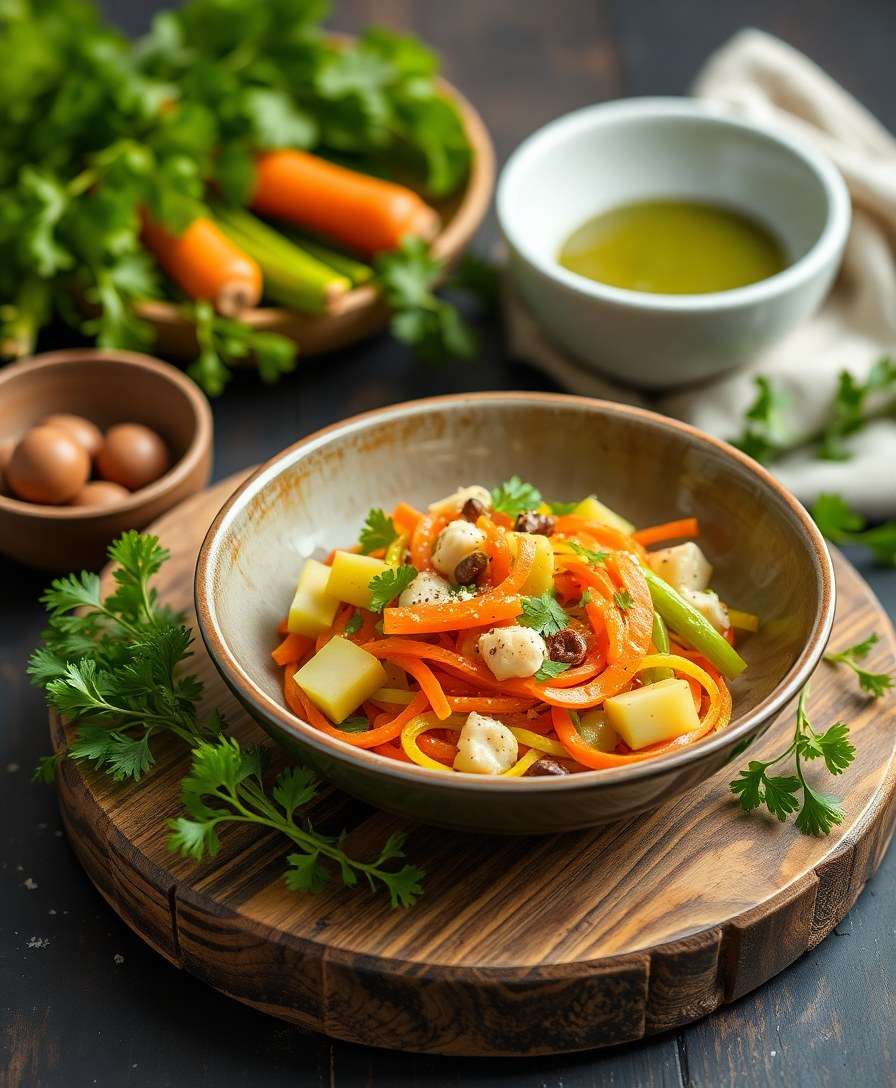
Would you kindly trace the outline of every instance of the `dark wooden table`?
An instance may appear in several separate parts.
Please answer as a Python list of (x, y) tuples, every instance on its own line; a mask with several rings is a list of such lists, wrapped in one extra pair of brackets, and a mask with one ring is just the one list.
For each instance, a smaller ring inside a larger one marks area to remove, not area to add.
[[(29, 784), (30, 769), (49, 744), (42, 698), (25, 682), (24, 665), (43, 625), (37, 601), (44, 576), (0, 562), (0, 820), (0, 1087), (39, 1086), (211, 1086), (430, 1086), (506, 1084), (519, 1088), (583, 1088), (596, 1085), (659, 1086), (787, 1085), (793, 1088), (860, 1084), (869, 1088), (896, 1083), (894, 1040), (896, 852), (892, 852), (847, 919), (826, 942), (770, 984), (700, 1024), (634, 1047), (574, 1056), (521, 1061), (443, 1059), (367, 1050), (308, 1035), (231, 1002), (163, 962), (130, 933), (89, 885), (62, 836), (52, 790)], [(750, 0), (552, 0), (450, 0), (345, 0), (333, 24), (350, 30), (375, 20), (422, 34), (443, 53), (446, 74), (481, 108), (502, 160), (528, 132), (563, 112), (598, 100), (632, 94), (683, 93), (702, 58), (745, 23), (767, 28), (809, 53), (896, 129), (891, 73), (896, 10), (891, 0)], [(312, 429), (357, 411), (404, 399), (467, 389), (550, 387), (539, 375), (503, 356), (497, 328), (489, 328), (478, 363), (439, 370), (422, 366), (385, 337), (326, 361), (302, 363), (297, 374), (275, 390), (243, 377), (215, 404), (217, 478), (264, 458)], [(105, 9), (131, 33), (143, 30), (155, 5), (138, 0), (106, 0)], [(896, 574), (859, 565), (892, 613), (896, 608)], [(478, 244), (488, 248), (496, 237), (491, 217)]]

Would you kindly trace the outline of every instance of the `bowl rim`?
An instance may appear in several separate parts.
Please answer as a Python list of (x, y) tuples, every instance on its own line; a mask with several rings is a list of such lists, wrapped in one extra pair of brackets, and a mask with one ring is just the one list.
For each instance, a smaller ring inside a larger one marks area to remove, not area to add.
[[(827, 644), (833, 626), (836, 593), (833, 566), (824, 538), (800, 502), (762, 466), (734, 447), (691, 426), (647, 410), (593, 398), (546, 392), (490, 392), (437, 396), (374, 409), (324, 427), (289, 446), (253, 471), (226, 500), (209, 528), (199, 549), (194, 580), (194, 600), (199, 630), (211, 658), (229, 687), (253, 712), (316, 749), (322, 755), (370, 772), (386, 774), (395, 780), (431, 785), (434, 789), (515, 790), (551, 791), (593, 787), (602, 782), (615, 784), (657, 777), (745, 738), (784, 708), (811, 676)], [(758, 480), (804, 533), (814, 570), (819, 602), (811, 633), (793, 666), (773, 691), (738, 722), (675, 754), (623, 767), (585, 771), (562, 777), (505, 778), (454, 772), (450, 774), (391, 760), (374, 752), (348, 745), (313, 728), (259, 688), (230, 650), (217, 622), (214, 591), (215, 574), (220, 565), (223, 537), (230, 523), (252, 499), (285, 469), (330, 442), (377, 423), (426, 412), (468, 408), (471, 402), (482, 405), (566, 406), (584, 411), (622, 415), (677, 434), (722, 454)]]
[(25, 375), (58, 367), (86, 364), (98, 367), (129, 367), (155, 375), (182, 395), (192, 415), (192, 434), (184, 453), (161, 477), (146, 486), (131, 493), (127, 499), (110, 507), (81, 507), (33, 503), (0, 493), (0, 511), (18, 516), (57, 521), (93, 521), (134, 511), (179, 487), (194, 471), (211, 446), (213, 431), (212, 414), (208, 401), (192, 380), (180, 370), (154, 357), (141, 353), (124, 350), (85, 347), (42, 353), (13, 363), (0, 373), (0, 398), (5, 386)]
[[(629, 98), (587, 106), (557, 118), (528, 136), (511, 154), (498, 179), (495, 206), (501, 232), (510, 249), (542, 275), (575, 294), (628, 309), (687, 314), (730, 311), (763, 303), (803, 286), (840, 257), (851, 225), (851, 200), (844, 180), (834, 163), (807, 142), (786, 131), (737, 114), (723, 103), (672, 96)], [(825, 224), (807, 252), (779, 272), (754, 283), (724, 291), (677, 295), (636, 291), (605, 284), (565, 269), (559, 262), (543, 256), (513, 224), (522, 217), (513, 213), (509, 191), (515, 177), (562, 140), (587, 138), (595, 130), (610, 124), (640, 121), (644, 119), (686, 121), (729, 129), (764, 140), (802, 163), (813, 174), (825, 198), (827, 207)]]

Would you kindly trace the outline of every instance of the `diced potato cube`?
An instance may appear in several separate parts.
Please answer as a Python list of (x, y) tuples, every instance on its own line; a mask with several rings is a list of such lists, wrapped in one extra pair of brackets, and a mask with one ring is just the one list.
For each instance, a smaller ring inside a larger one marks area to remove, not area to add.
[(331, 626), (340, 603), (338, 599), (327, 592), (327, 586), (330, 575), (330, 568), (310, 557), (305, 562), (298, 581), (297, 588), (288, 615), (287, 626), (290, 633), (315, 637)]
[(604, 703), (608, 723), (631, 749), (638, 750), (652, 744), (673, 739), (698, 727), (699, 720), (688, 683), (684, 679), (672, 678), (609, 698)]
[(596, 497), (592, 495), (582, 500), (573, 511), (574, 515), (609, 526), (627, 534), (633, 533), (635, 527), (632, 523), (619, 515), (599, 501)]
[[(554, 564), (554, 557), (550, 538), (542, 535), (530, 535), (535, 543), (535, 555), (532, 568), (520, 591), (521, 595), (538, 596), (553, 588)], [(520, 534), (512, 532), (508, 535), (511, 554), (515, 560), (518, 550), (518, 540), (520, 536), (530, 534)]]
[(337, 636), (332, 639), (295, 673), (294, 679), (311, 701), (337, 725), (346, 718), (364, 701), (385, 684), (386, 674), (378, 659), (347, 639)]
[(343, 551), (335, 551), (326, 591), (338, 600), (366, 609), (370, 609), (370, 598), (369, 583), (376, 576), (381, 574), (388, 568), (384, 561), (370, 556)]
[(683, 544), (658, 550), (649, 554), (648, 559), (651, 567), (658, 576), (677, 589), (704, 590), (709, 584), (713, 569), (697, 544), (692, 541)]
[(608, 723), (606, 713), (598, 709), (583, 712), (580, 716), (577, 730), (586, 742), (599, 751), (610, 753), (615, 751), (619, 738), (616, 732)]

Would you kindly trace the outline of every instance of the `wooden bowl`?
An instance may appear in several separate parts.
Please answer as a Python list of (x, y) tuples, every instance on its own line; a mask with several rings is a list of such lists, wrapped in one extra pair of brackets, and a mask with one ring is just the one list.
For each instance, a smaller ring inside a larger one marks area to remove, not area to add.
[[(826, 646), (834, 615), (834, 575), (825, 542), (804, 508), (765, 470), (737, 450), (686, 425), (645, 411), (583, 398), (537, 393), (497, 393), (435, 398), (371, 412), (312, 435), (275, 457), (244, 482), (221, 509), (200, 550), (195, 587), (199, 627), (211, 656), (230, 688), (262, 726), (350, 794), (409, 819), (467, 830), (527, 834), (564, 831), (621, 819), (657, 806), (714, 774), (744, 743), (761, 733), (807, 680)], [(637, 524), (647, 525), (693, 514), (701, 519), (701, 544), (716, 569), (715, 583), (725, 599), (762, 616), (762, 629), (741, 647), (750, 668), (733, 684), (734, 710), (730, 726), (673, 755), (620, 768), (555, 777), (507, 778), (443, 773), (390, 759), (333, 739), (295, 717), (283, 704), (280, 672), (271, 661), (277, 625), (290, 603), (302, 560), (314, 551), (352, 543), (368, 507), (387, 508), (404, 498), (420, 507), (469, 483), (496, 484), (517, 472), (554, 501), (572, 500), (594, 492)]]
[(174, 463), (167, 473), (112, 508), (82, 508), (28, 503), (0, 493), (0, 552), (29, 566), (56, 571), (95, 567), (102, 563), (107, 545), (125, 529), (140, 529), (182, 500), (199, 491), (209, 482), (212, 454), (212, 419), (208, 403), (195, 384), (176, 368), (148, 356), (132, 352), (86, 348), (52, 352), (21, 361), (0, 372), (0, 441), (18, 437), (50, 413), (72, 413), (84, 416), (104, 429), (117, 422), (137, 422), (151, 427), (165, 440)]
[[(335, 351), (363, 339), (384, 328), (389, 318), (389, 311), (382, 302), (377, 287), (366, 285), (348, 292), (339, 299), (332, 312), (317, 317), (278, 307), (259, 307), (241, 313), (240, 320), (257, 330), (279, 333), (297, 342), (304, 357)], [(493, 191), (495, 168), (493, 147), (483, 120), (468, 101), (449, 82), (440, 81), (443, 90), (453, 99), (459, 110), (472, 151), (470, 174), (463, 189), (449, 199), (434, 205), (441, 216), (442, 226), (431, 247), (432, 253), (450, 268), (460, 257), (485, 216)], [(157, 348), (162, 355), (183, 358), (194, 356), (198, 349), (193, 323), (183, 317), (176, 304), (151, 299), (138, 305), (137, 313), (155, 327)]]

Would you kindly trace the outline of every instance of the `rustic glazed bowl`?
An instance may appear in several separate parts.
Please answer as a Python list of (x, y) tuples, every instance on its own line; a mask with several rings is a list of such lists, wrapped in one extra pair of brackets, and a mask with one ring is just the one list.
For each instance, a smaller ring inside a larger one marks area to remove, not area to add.
[[(806, 681), (824, 650), (832, 625), (835, 591), (831, 562), (824, 541), (801, 505), (765, 470), (737, 450), (686, 425), (641, 410), (583, 398), (537, 393), (499, 393), (436, 398), (387, 408), (350, 419), (298, 442), (260, 468), (231, 496), (214, 521), (199, 553), (195, 589), (199, 626), (211, 656), (231, 690), (264, 728), (341, 788), (374, 805), (417, 821), (480, 832), (531, 833), (564, 831), (617, 820), (655, 807), (704, 780), (766, 727)], [(622, 768), (555, 777), (507, 778), (443, 773), (400, 762), (333, 740), (295, 717), (283, 704), (280, 673), (270, 660), (277, 627), (290, 602), (303, 559), (316, 550), (353, 542), (369, 506), (389, 508), (402, 498), (421, 506), (473, 481), (493, 486), (516, 472), (553, 500), (571, 500), (593, 492), (636, 524), (645, 525), (693, 514), (701, 519), (701, 544), (718, 571), (714, 582), (724, 598), (761, 615), (762, 632), (745, 640), (742, 651), (750, 667), (733, 685), (734, 713), (729, 727), (675, 755)]]
[(108, 543), (127, 529), (140, 529), (185, 498), (200, 491), (209, 481), (212, 453), (212, 419), (207, 400), (190, 379), (174, 367), (145, 355), (124, 351), (82, 348), (48, 353), (18, 362), (0, 372), (0, 441), (18, 437), (50, 413), (73, 413), (90, 419), (103, 430), (116, 422), (136, 422), (150, 427), (163, 438), (171, 454), (172, 466), (163, 476), (110, 509), (44, 505), (21, 501), (6, 493), (0, 494), (0, 552), (29, 566), (57, 571), (96, 567), (102, 563)]

